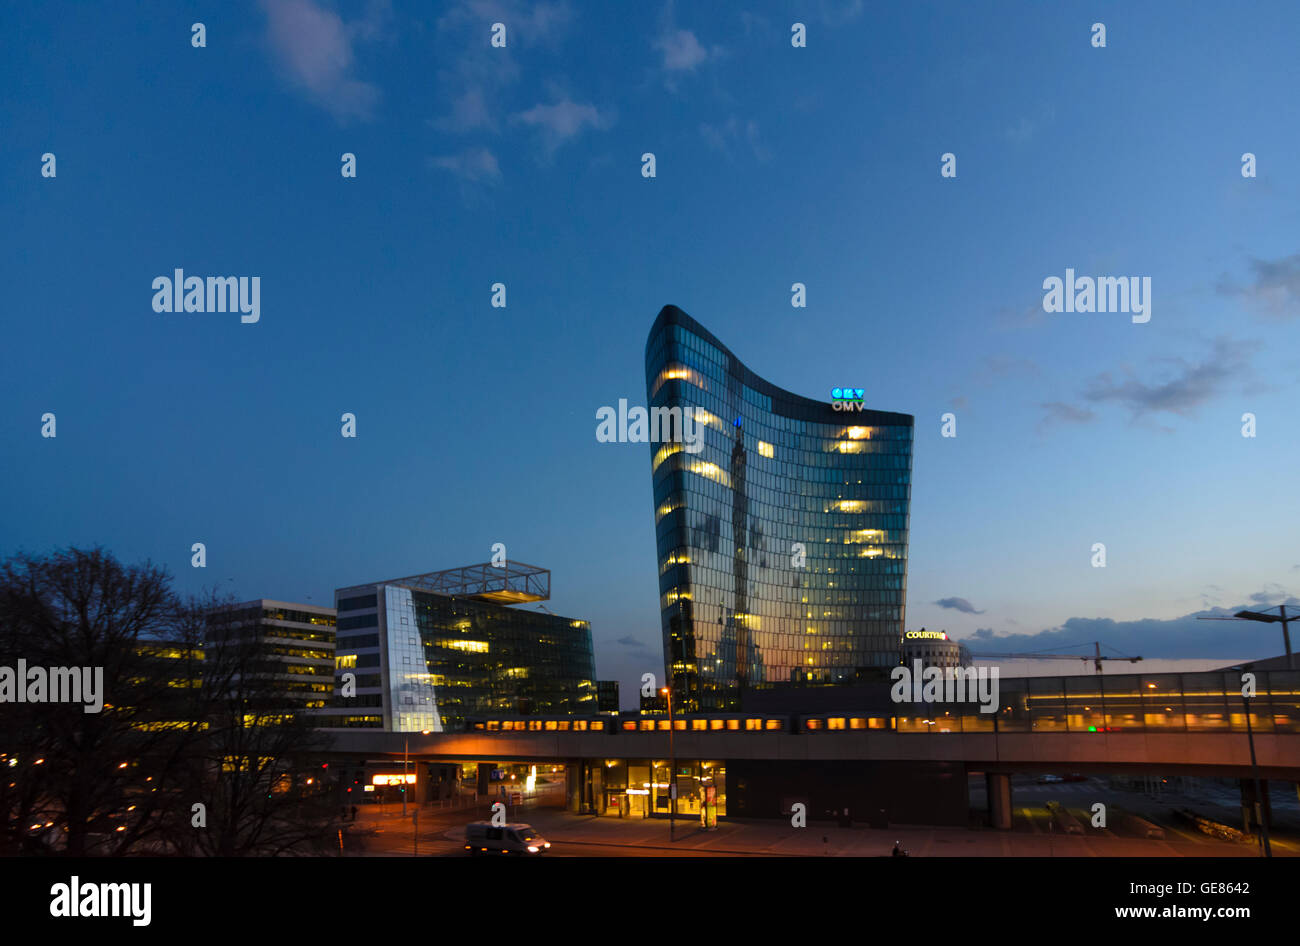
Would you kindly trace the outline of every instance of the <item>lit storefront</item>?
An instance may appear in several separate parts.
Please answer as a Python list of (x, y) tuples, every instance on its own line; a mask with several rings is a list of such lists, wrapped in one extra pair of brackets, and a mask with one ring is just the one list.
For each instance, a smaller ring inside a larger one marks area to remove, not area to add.
[[(670, 817), (672, 771), (668, 760), (606, 759), (602, 765), (592, 765), (588, 771), (587, 798), (596, 814), (638, 818)], [(700, 818), (707, 804), (716, 809), (711, 813), (714, 818), (726, 816), (726, 763), (714, 760), (680, 760), (676, 762), (678, 801), (676, 811), (677, 817)]]

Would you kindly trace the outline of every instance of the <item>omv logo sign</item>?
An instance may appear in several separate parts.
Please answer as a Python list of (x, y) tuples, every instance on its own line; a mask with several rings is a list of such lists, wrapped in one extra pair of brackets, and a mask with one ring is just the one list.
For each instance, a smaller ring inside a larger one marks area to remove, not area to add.
[(864, 411), (864, 389), (846, 388), (833, 388), (831, 392), (832, 399), (831, 403), (834, 410), (839, 411)]

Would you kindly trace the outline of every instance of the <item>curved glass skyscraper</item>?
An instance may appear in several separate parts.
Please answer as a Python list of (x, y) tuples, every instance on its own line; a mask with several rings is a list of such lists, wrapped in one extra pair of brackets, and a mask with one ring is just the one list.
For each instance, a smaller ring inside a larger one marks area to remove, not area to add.
[(652, 327), (646, 347), (647, 402), (652, 418), (674, 408), (692, 412), (701, 428), (684, 430), (683, 442), (652, 442), (652, 466), (664, 649), (677, 704), (684, 711), (736, 708), (746, 687), (778, 682), (848, 682), (864, 669), (898, 664), (904, 616), (913, 416), (869, 410), (834, 410), (831, 400), (816, 401), (787, 392), (758, 377), (695, 320), (674, 306), (665, 306)]

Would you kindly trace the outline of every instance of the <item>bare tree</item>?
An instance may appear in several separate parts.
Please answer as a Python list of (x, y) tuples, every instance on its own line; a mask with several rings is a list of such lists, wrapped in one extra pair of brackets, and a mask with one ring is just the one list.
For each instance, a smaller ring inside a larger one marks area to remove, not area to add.
[(3, 837), (7, 849), (33, 853), (61, 851), (73, 856), (126, 853), (154, 834), (177, 786), (169, 762), (195, 730), (184, 718), (184, 703), (153, 642), (167, 640), (176, 608), (166, 571), (151, 564), (124, 566), (101, 548), (85, 550), (70, 548), (43, 558), (19, 554), (0, 564), (0, 660), (5, 666), (88, 668), (103, 671), (102, 711), (87, 713), (85, 703), (25, 702), (0, 706), (0, 735), (6, 779), (0, 783), (0, 808), (5, 814)]
[[(167, 572), (150, 564), (124, 566), (105, 550), (69, 548), (45, 557), (18, 555), (0, 563), (0, 666), (103, 668), (103, 710), (87, 714), (84, 703), (10, 702), (0, 704), (0, 851), (11, 853), (60, 853), (72, 856), (181, 853), (227, 855), (307, 853), (325, 849), (334, 809), (313, 756), (322, 741), (275, 681), (276, 661), (259, 635), (235, 633), (212, 618), (231, 603), (213, 593), (183, 600), (172, 592)], [(196, 805), (202, 805), (206, 825), (197, 827)]]
[(334, 796), (328, 793), (318, 756), (326, 741), (277, 680), (284, 666), (255, 625), (236, 626), (222, 619), (222, 611), (209, 606), (191, 610), (189, 628), (202, 636), (203, 670), (200, 696), (205, 727), (198, 745), (197, 764), (191, 767), (194, 800), (204, 805), (205, 828), (195, 828), (191, 821), (172, 837), (179, 852), (226, 856), (322, 853), (328, 844), (335, 810)]

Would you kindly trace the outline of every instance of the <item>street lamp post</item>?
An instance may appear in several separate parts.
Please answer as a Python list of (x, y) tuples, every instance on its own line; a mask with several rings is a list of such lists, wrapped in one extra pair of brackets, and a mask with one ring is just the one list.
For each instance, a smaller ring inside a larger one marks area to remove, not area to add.
[(409, 754), (409, 733), (405, 738), (402, 788), (402, 817), (405, 818), (407, 813), (407, 773)]
[[(1263, 856), (1271, 858), (1271, 847), (1268, 836), (1266, 821), (1264, 814), (1261, 788), (1258, 771), (1255, 748), (1253, 740), (1253, 731), (1249, 701), (1243, 690), (1242, 696), (1245, 713), (1251, 760), (1255, 803), (1255, 815), (1260, 827), (1260, 834)], [(1244, 667), (1239, 666), (1230, 669), (1237, 671), (1243, 671)]]
[(1261, 611), (1242, 610), (1229, 617), (1215, 615), (1198, 617), (1198, 620), (1246, 620), (1264, 623), (1281, 623), (1288, 669), (1296, 670), (1289, 634), (1288, 622), (1300, 619), (1295, 615), (1288, 616), (1285, 604), (1276, 606), (1279, 610), (1279, 615), (1268, 614), (1264, 612), (1272, 609), (1271, 607)]
[(677, 798), (677, 779), (674, 744), (674, 733), (675, 727), (670, 688), (665, 688), (661, 691), (666, 697), (670, 724), (669, 731), (670, 755), (670, 780), (669, 784), (670, 802), (670, 843), (675, 841), (675, 813)]
[(1271, 857), (1271, 848), (1269, 840), (1256, 758), (1251, 719), (1251, 712), (1247, 697), (1243, 693), (1243, 702), (1245, 710), (1248, 738), (1250, 749), (1254, 788), (1255, 816), (1260, 828), (1261, 842), (1264, 857)]
[(1296, 619), (1294, 615), (1288, 618), (1285, 603), (1278, 606), (1281, 615), (1272, 615), (1261, 612), (1245, 610), (1237, 612), (1234, 617), (1246, 620), (1251, 620), (1266, 623), (1282, 623), (1285, 649), (1289, 671), (1295, 669), (1294, 656), (1292, 652), (1289, 634), (1288, 621)]

